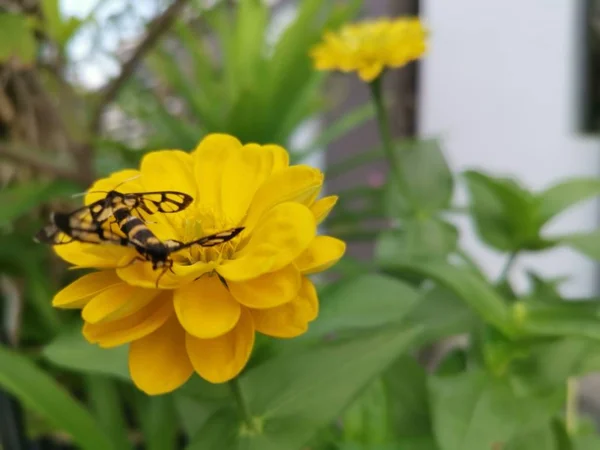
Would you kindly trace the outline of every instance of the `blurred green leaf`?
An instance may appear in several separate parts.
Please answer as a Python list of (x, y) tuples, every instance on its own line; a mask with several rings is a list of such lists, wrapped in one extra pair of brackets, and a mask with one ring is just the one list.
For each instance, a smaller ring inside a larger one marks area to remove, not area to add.
[(591, 232), (575, 233), (557, 238), (556, 240), (562, 244), (566, 245), (588, 257), (595, 260), (600, 260), (600, 228)]
[(36, 182), (29, 182), (13, 186), (0, 190), (0, 204), (3, 206), (0, 209), (0, 225), (12, 222), (33, 209), (42, 203), (56, 198), (69, 196), (80, 191), (82, 189), (73, 184), (65, 181), (55, 181), (50, 183)]
[(553, 242), (542, 239), (539, 235), (541, 226), (538, 216), (534, 196), (521, 187), (512, 179), (492, 177), (483, 173), (474, 171), (468, 171), (464, 174), (471, 197), (471, 209), (480, 238), (489, 245), (501, 251), (509, 251), (528, 250), (532, 251), (546, 249), (554, 245)]
[(40, 4), (44, 18), (43, 23), (45, 32), (52, 38), (58, 41), (62, 33), (62, 21), (59, 6), (59, 0), (41, 0)]
[(238, 437), (241, 427), (238, 416), (235, 411), (229, 408), (222, 408), (211, 415), (204, 425), (197, 432), (192, 438), (185, 450), (206, 450), (210, 449), (229, 450), (254, 450), (254, 447), (249, 446), (245, 447), (238, 445)]
[(427, 375), (425, 371), (415, 360), (412, 356), (404, 355), (398, 359), (384, 372), (383, 379), (386, 389), (390, 424), (389, 428), (396, 441), (403, 442), (407, 438), (417, 438), (431, 435), (432, 431), (427, 387), (426, 383)]
[(331, 333), (338, 333), (346, 331), (371, 329), (400, 322), (416, 303), (418, 294), (412, 287), (405, 283), (392, 277), (376, 274), (366, 274), (353, 278), (347, 279), (337, 284), (336, 288), (327, 291), (320, 295), (320, 302), (321, 306), (319, 316), (310, 326), (308, 333), (301, 339), (307, 339), (326, 336)]
[(390, 422), (388, 415), (388, 407), (385, 386), (381, 379), (377, 379), (361, 393), (359, 397), (345, 410), (342, 416), (342, 438), (345, 443), (356, 443), (360, 444), (364, 447), (370, 448), (386, 444), (389, 437), (390, 432), (389, 428)]
[(82, 450), (105, 450), (115, 448), (112, 441), (87, 410), (75, 400), (59, 385), (49, 376), (27, 359), (15, 352), (0, 345), (0, 386), (16, 397), (23, 405), (41, 415), (50, 423), (69, 434)]
[(560, 303), (522, 302), (515, 303), (513, 311), (515, 319), (522, 331), (534, 336), (581, 337), (596, 339), (600, 339), (600, 301), (564, 301)]
[(375, 259), (380, 267), (386, 270), (393, 270), (397, 264), (405, 264), (411, 261), (420, 261), (434, 259), (444, 259), (457, 248), (458, 240), (458, 232), (455, 226), (438, 218), (433, 217), (425, 219), (414, 218), (403, 221), (399, 230), (385, 230), (377, 237), (375, 252)]
[(93, 374), (102, 374), (112, 376), (124, 380), (130, 381), (128, 366), (128, 349), (126, 345), (108, 349), (104, 349), (92, 344), (88, 343), (82, 335), (79, 327), (68, 329), (55, 338), (52, 342), (45, 346), (42, 353), (45, 358), (52, 363), (60, 367), (78, 372)]
[(114, 444), (115, 450), (127, 450), (132, 448), (128, 440), (127, 431), (127, 425), (124, 414), (124, 405), (120, 396), (116, 385), (113, 380), (101, 375), (87, 375), (86, 380), (88, 402), (93, 413), (105, 431), (111, 438)]
[(493, 287), (475, 274), (447, 263), (434, 260), (424, 262), (414, 262), (397, 265), (396, 269), (410, 273), (415, 273), (428, 278), (447, 288), (479, 314), (482, 319), (509, 334), (513, 332), (512, 327), (509, 322), (510, 318), (509, 309), (504, 299), (496, 293)]
[(474, 327), (480, 323), (477, 315), (465, 302), (452, 291), (443, 286), (436, 286), (421, 293), (415, 307), (402, 319), (405, 325), (418, 324), (424, 328), (418, 344), (423, 345), (434, 342), (447, 337), (471, 331)]
[(23, 64), (30, 64), (34, 62), (36, 55), (36, 42), (34, 38), (33, 33), (29, 26), (25, 15), (5, 13), (0, 11), (0, 64), (14, 58)]
[(450, 207), (454, 184), (452, 174), (438, 142), (433, 140), (403, 140), (395, 144), (396, 151), (395, 156), (400, 162), (403, 178), (403, 183), (408, 193), (406, 198), (401, 192), (394, 179), (390, 178), (387, 185), (384, 200), (388, 217), (428, 217), (432, 214)]
[(596, 178), (579, 178), (566, 181), (553, 186), (537, 195), (537, 213), (539, 218), (540, 224), (544, 224), (568, 208), (587, 199), (600, 195), (600, 179)]
[(515, 391), (507, 379), (494, 378), (479, 369), (451, 376), (434, 376), (429, 379), (430, 398), (433, 415), (433, 425), (437, 441), (441, 450), (469, 450), (492, 449), (494, 445), (504, 445), (524, 429), (534, 428), (548, 422), (552, 416), (560, 410), (564, 401), (564, 392), (560, 390), (538, 393), (520, 393)]
[(333, 420), (340, 412), (361, 390), (396, 358), (404, 352), (418, 334), (418, 327), (408, 331), (386, 328), (373, 333), (300, 353), (281, 356), (249, 371), (242, 378), (242, 386), (247, 393), (250, 409), (255, 417), (260, 417), (264, 425), (264, 433), (253, 437), (246, 437), (241, 444), (243, 448), (255, 450), (296, 450), (306, 443), (315, 432)]
[(141, 426), (144, 436), (145, 446), (145, 450), (171, 450), (176, 448), (177, 437), (178, 433), (178, 424), (173, 395), (164, 395), (162, 396), (141, 398), (141, 403), (138, 407), (138, 415), (141, 422)]
[(558, 289), (559, 284), (565, 281), (564, 277), (556, 279), (545, 279), (539, 276), (535, 273), (531, 271), (527, 271), (526, 273), (532, 287), (532, 292), (527, 296), (539, 301), (553, 303), (563, 301), (560, 293)]
[(297, 163), (302, 159), (318, 151), (324, 151), (329, 145), (355, 128), (363, 124), (374, 117), (374, 108), (371, 102), (367, 102), (342, 115), (324, 129), (318, 137), (314, 140), (310, 146), (304, 149), (291, 151), (291, 159), (293, 163)]
[(509, 442), (502, 450), (533, 450), (537, 449), (550, 450), (560, 450), (557, 445), (552, 429), (549, 425), (542, 425), (531, 430), (527, 430), (520, 433)]

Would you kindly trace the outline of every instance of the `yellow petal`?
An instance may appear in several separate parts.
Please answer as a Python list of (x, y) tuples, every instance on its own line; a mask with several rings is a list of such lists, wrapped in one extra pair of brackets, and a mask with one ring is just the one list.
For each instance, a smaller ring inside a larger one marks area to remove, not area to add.
[(259, 309), (270, 308), (281, 305), (290, 301), (295, 298), (300, 288), (301, 282), (301, 278), (300, 273), (294, 265), (290, 264), (282, 269), (262, 275), (256, 278), (250, 280), (239, 282), (228, 282), (228, 286), (229, 290), (235, 299), (246, 307)]
[(251, 231), (254, 226), (262, 220), (261, 216), (270, 209), (276, 205), (286, 202), (298, 202), (310, 205), (314, 200), (318, 194), (323, 183), (323, 173), (319, 170), (306, 165), (296, 165), (278, 171), (272, 174), (261, 186), (257, 191), (250, 205), (247, 218), (243, 223), (247, 230)]
[(173, 268), (173, 272), (167, 270), (163, 272), (164, 268), (153, 269), (150, 262), (135, 261), (134, 263), (121, 268), (117, 269), (117, 275), (123, 280), (132, 285), (145, 288), (156, 288), (157, 280), (159, 288), (164, 289), (175, 289), (191, 282), (200, 276), (204, 273), (211, 271), (214, 266), (206, 263), (198, 262), (192, 265), (186, 266), (175, 264)]
[(85, 306), (92, 297), (102, 291), (122, 282), (116, 275), (115, 271), (111, 270), (105, 270), (84, 275), (73, 282), (64, 288), (55, 295), (52, 301), (52, 305), (57, 308), (74, 309), (79, 309)]
[(186, 348), (195, 371), (203, 378), (212, 383), (222, 383), (230, 380), (237, 376), (245, 366), (251, 354), (255, 337), (251, 314), (243, 307), (240, 319), (235, 328), (225, 335), (212, 339), (198, 339), (188, 334), (186, 338)]
[(374, 63), (368, 65), (362, 66), (359, 70), (358, 74), (361, 79), (366, 82), (370, 82), (377, 78), (383, 70), (383, 65), (378, 62)]
[(193, 169), (193, 159), (190, 154), (180, 150), (164, 150), (147, 153), (142, 159), (140, 169), (142, 174), (141, 181), (146, 191), (159, 191), (168, 190), (177, 191), (189, 194), (195, 199), (197, 194), (197, 189)]
[(307, 207), (298, 203), (284, 203), (276, 206), (263, 215), (261, 222), (252, 233), (249, 241), (243, 249), (235, 255), (235, 259), (224, 262), (217, 270), (227, 281), (243, 281), (255, 278), (265, 273), (281, 269), (290, 263), (306, 249), (316, 234), (316, 226), (314, 217)]
[(85, 204), (88, 205), (105, 197), (108, 191), (115, 190), (124, 193), (139, 192), (143, 190), (140, 183), (140, 173), (138, 170), (128, 169), (123, 170), (112, 173), (109, 177), (102, 178), (98, 180), (89, 188), (85, 197)]
[(165, 324), (152, 333), (131, 343), (129, 351), (129, 364), (130, 374), (136, 386), (150, 396), (171, 392), (185, 383), (193, 373), (193, 368), (186, 351), (185, 342), (185, 332), (174, 315)]
[(316, 236), (309, 246), (295, 261), (296, 267), (304, 274), (309, 274), (323, 271), (329, 268), (338, 262), (344, 254), (346, 247), (345, 242), (329, 236)]
[(194, 171), (195, 179), (198, 189), (198, 197), (197, 202), (208, 208), (219, 210), (221, 203), (221, 195), (222, 177), (228, 160), (232, 153), (239, 152), (242, 146), (239, 140), (227, 134), (216, 134), (208, 134), (198, 145), (192, 154), (194, 161)]
[(232, 151), (223, 170), (221, 190), (221, 208), (229, 223), (238, 224), (246, 214), (249, 206), (257, 190), (272, 173), (286, 167), (288, 163), (288, 154), (282, 147), (275, 145), (262, 146), (255, 144), (246, 144), (238, 151)]
[(130, 256), (132, 259), (136, 253), (134, 249), (108, 244), (85, 244), (77, 242), (73, 242), (68, 244), (54, 246), (53, 248), (57, 255), (66, 261), (81, 268), (92, 268), (105, 269), (118, 267), (121, 260)]
[(157, 296), (160, 291), (155, 289), (145, 289), (129, 285), (125, 283), (121, 283), (104, 290), (89, 301), (82, 311), (82, 317), (86, 322), (93, 323), (97, 323), (103, 321), (119, 319), (138, 311), (147, 305)]
[(105, 348), (113, 347), (128, 343), (141, 338), (155, 331), (160, 327), (174, 314), (172, 292), (166, 290), (146, 306), (133, 314), (121, 319), (93, 324), (85, 322), (82, 331), (85, 338), (91, 343), (96, 343)]
[(224, 286), (217, 276), (204, 276), (194, 282), (175, 290), (174, 295), (174, 305), (177, 316), (184, 329), (193, 336), (204, 339), (213, 338), (224, 335), (235, 327), (240, 317), (241, 307)]
[(310, 207), (315, 217), (317, 224), (320, 224), (329, 214), (337, 202), (339, 196), (334, 195), (330, 196), (324, 197), (314, 202)]
[(281, 338), (289, 338), (296, 337), (307, 331), (309, 322), (315, 319), (318, 314), (318, 300), (316, 291), (312, 282), (305, 277), (303, 277), (301, 289), (297, 297), (289, 303), (270, 309), (251, 310), (252, 317), (257, 331), (266, 335)]

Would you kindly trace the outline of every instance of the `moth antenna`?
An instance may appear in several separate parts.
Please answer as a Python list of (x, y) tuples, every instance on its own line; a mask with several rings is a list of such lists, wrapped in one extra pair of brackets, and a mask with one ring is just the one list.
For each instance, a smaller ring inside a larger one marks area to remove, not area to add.
[[(97, 193), (102, 193), (107, 194), (110, 192), (101, 190), (90, 191), (88, 190), (89, 191), (79, 192), (81, 193), (72, 194), (72, 198), (80, 197), (88, 194)], [(139, 174), (124, 180), (115, 186), (113, 189), (114, 190), (121, 186), (125, 183), (136, 179), (141, 177), (141, 174)]]

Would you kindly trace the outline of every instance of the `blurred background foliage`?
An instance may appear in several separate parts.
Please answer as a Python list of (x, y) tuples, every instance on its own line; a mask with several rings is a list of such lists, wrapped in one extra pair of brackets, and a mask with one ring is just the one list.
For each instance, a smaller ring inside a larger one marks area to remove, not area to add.
[[(374, 118), (374, 108), (368, 101), (326, 122), (320, 120), (344, 99), (343, 78), (329, 79), (313, 70), (307, 52), (323, 33), (361, 15), (361, 1), (297, 0), (292, 15), (261, 0), (155, 2), (141, 12), (137, 3), (100, 1), (86, 18), (66, 17), (57, 0), (0, 0), (0, 283), (2, 334), (0, 358), (0, 433), (4, 450), (27, 448), (54, 449), (108, 449), (401, 450), (588, 450), (600, 448), (593, 422), (578, 412), (577, 378), (600, 369), (600, 316), (598, 298), (566, 299), (560, 292), (561, 279), (545, 279), (532, 271), (528, 292), (515, 292), (510, 280), (513, 262), (522, 254), (566, 246), (600, 260), (599, 231), (549, 237), (543, 227), (569, 207), (600, 194), (600, 179), (569, 179), (540, 192), (532, 192), (516, 180), (478, 171), (454, 174), (438, 141), (403, 138), (394, 143), (400, 178), (362, 181), (340, 193), (339, 208), (325, 225), (329, 233), (352, 242), (365, 239), (375, 244), (372, 260), (345, 257), (335, 268), (336, 279), (319, 280), (321, 315), (306, 335), (291, 341), (259, 339), (252, 361), (240, 378), (241, 388), (261, 432), (253, 435), (243, 428), (227, 386), (207, 384), (196, 377), (174, 394), (149, 399), (134, 389), (129, 380), (126, 347), (104, 350), (88, 344), (81, 335), (78, 314), (51, 309), (52, 294), (81, 273), (71, 271), (46, 248), (31, 241), (52, 208), (69, 208), (78, 203), (69, 196), (85, 190), (95, 177), (136, 165), (145, 151), (164, 148), (192, 149), (209, 132), (228, 132), (245, 141), (286, 145), (294, 162), (323, 163), (317, 158), (334, 142)], [(461, 247), (454, 216), (470, 216), (482, 242), (506, 256), (506, 268), (498, 279), (490, 279)], [(82, 34), (88, 40), (91, 53), (118, 67), (110, 81), (95, 88), (84, 84), (69, 45)], [(330, 179), (384, 158), (377, 141), (369, 148), (324, 169)], [(118, 48), (102, 49), (102, 40), (129, 27), (140, 32), (120, 39)], [(458, 179), (467, 183), (469, 205), (454, 205), (453, 192)]]

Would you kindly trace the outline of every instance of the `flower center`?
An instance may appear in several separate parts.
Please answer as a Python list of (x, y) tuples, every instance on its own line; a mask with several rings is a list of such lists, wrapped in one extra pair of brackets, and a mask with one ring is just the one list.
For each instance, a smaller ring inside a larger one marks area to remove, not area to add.
[[(231, 223), (224, 218), (220, 212), (207, 207), (196, 207), (183, 216), (178, 227), (182, 242), (186, 243), (194, 241), (206, 236), (211, 235), (232, 228)], [(219, 263), (232, 257), (237, 246), (238, 240), (239, 239), (235, 238), (231, 240), (211, 247), (204, 247), (200, 245), (194, 245), (186, 249), (180, 251), (173, 254), (173, 258), (174, 262), (184, 265), (189, 265), (199, 262), (209, 263), (210, 262)]]

